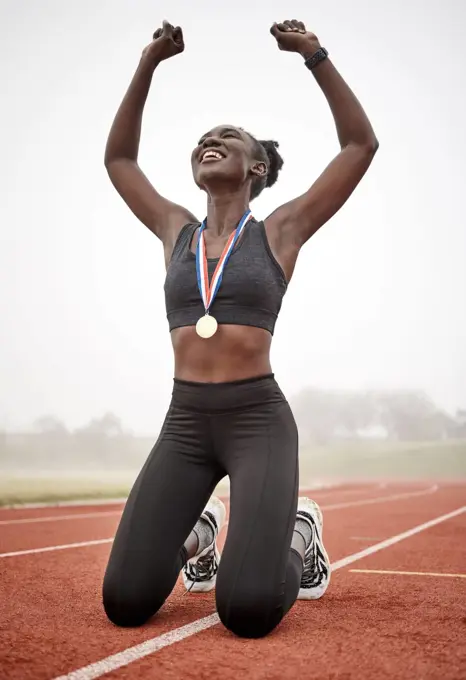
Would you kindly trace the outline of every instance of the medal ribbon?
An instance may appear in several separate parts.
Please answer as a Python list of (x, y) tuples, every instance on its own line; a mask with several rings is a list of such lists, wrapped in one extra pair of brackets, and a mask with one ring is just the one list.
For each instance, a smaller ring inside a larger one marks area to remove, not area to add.
[(201, 224), (196, 251), (196, 266), (198, 286), (205, 309), (207, 315), (219, 289), (222, 279), (224, 269), (238, 239), (247, 223), (252, 217), (251, 211), (247, 210), (241, 219), (236, 229), (230, 236), (219, 259), (210, 284), (209, 283), (208, 263), (205, 244), (204, 231), (206, 227), (206, 220)]

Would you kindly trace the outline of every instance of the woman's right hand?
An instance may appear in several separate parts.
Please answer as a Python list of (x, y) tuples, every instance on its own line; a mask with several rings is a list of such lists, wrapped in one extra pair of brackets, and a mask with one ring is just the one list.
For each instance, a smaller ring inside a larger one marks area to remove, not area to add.
[(184, 43), (182, 30), (179, 26), (173, 27), (168, 21), (163, 21), (163, 26), (154, 32), (152, 42), (143, 50), (142, 57), (145, 59), (151, 59), (156, 63), (170, 58), (184, 51)]

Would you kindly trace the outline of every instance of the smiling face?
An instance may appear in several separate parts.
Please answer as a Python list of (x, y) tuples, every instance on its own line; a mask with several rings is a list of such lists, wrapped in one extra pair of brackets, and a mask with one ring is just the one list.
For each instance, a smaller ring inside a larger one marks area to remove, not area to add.
[(267, 171), (267, 166), (265, 162), (257, 157), (254, 142), (247, 133), (240, 129), (230, 125), (221, 125), (202, 136), (192, 154), (191, 160), (194, 179), (197, 185), (209, 193), (219, 186), (235, 189), (240, 186), (252, 181), (255, 176), (265, 175)]

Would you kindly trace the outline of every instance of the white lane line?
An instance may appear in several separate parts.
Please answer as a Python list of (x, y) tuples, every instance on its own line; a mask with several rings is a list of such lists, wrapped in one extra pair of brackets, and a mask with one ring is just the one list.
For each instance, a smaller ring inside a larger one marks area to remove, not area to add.
[[(320, 509), (328, 511), (360, 506), (377, 503), (380, 503), (420, 496), (436, 492), (439, 488), (438, 484), (431, 487), (418, 491), (374, 498), (331, 505), (322, 505)], [(0, 558), (9, 557), (17, 557), (19, 556), (74, 548), (78, 548), (112, 542), (112, 538), (95, 541), (84, 542), (53, 546), (6, 553), (0, 553)], [(104, 513), (98, 513), (99, 516)]]
[[(210, 628), (220, 622), (218, 614), (214, 614), (197, 620), (192, 623), (176, 629), (118, 653), (65, 675), (54, 678), (54, 680), (94, 680), (112, 671), (120, 669), (157, 651), (162, 648), (178, 642), (206, 629)], [(396, 535), (369, 548), (342, 559), (332, 564), (333, 571), (337, 570), (362, 558), (386, 548), (396, 543), (461, 514), (466, 511), (466, 505), (458, 509), (417, 526), (405, 532)]]
[(197, 620), (191, 623), (146, 641), (100, 661), (55, 679), (56, 680), (90, 680), (95, 679), (145, 657), (153, 653), (211, 627), (220, 622), (217, 614), (213, 614)]
[(435, 484), (430, 487), (417, 491), (377, 497), (370, 499), (366, 499), (362, 500), (321, 506), (321, 510), (334, 510), (355, 507), (398, 500), (421, 496), (434, 493), (439, 490), (439, 485)]
[(424, 523), (404, 532), (382, 541), (358, 552), (348, 556), (332, 564), (332, 569), (336, 570), (393, 545), (414, 535), (448, 520), (460, 515), (466, 511), (466, 506), (462, 506), (456, 510)]
[[(372, 492), (376, 489), (381, 488), (385, 488), (386, 485), (378, 484), (371, 485), (363, 486), (358, 486), (354, 488), (345, 489), (335, 488), (331, 491), (324, 490), (324, 493), (319, 493), (315, 498), (319, 503), (322, 498), (327, 498), (328, 496), (356, 494), (357, 493), (363, 494)], [(317, 491), (319, 490), (308, 489), (308, 491)]]
[(66, 515), (46, 516), (42, 517), (26, 518), (6, 520), (0, 520), (0, 526), (25, 524), (58, 521), (80, 519), (88, 519), (121, 515), (122, 510), (117, 510), (115, 511), (107, 511), (88, 513), (78, 513)]
[(104, 544), (113, 542), (114, 538), (108, 538), (106, 539), (101, 539), (83, 542), (46, 547), (13, 552), (0, 553), (0, 558), (16, 557), (19, 556), (48, 552), (59, 550), (63, 550)]
[[(19, 551), (3, 553), (0, 553), (0, 558), (14, 557), (33, 554), (56, 551), (57, 550), (62, 550), (92, 546), (105, 544), (113, 542), (113, 537), (111, 538), (101, 539), (60, 545)], [(221, 534), (228, 526), (228, 520), (222, 527)]]

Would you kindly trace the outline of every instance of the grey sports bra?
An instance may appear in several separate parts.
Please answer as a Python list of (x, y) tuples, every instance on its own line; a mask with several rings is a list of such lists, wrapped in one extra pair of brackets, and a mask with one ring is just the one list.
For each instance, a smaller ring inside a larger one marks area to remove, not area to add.
[[(252, 218), (249, 222), (231, 254), (224, 271), (222, 282), (211, 308), (211, 312), (219, 324), (236, 324), (263, 328), (273, 334), (275, 324), (287, 286), (284, 272), (272, 254), (267, 238), (263, 222), (258, 222)], [(194, 325), (205, 312), (198, 286), (196, 270), (196, 259), (191, 247), (194, 235), (200, 224), (186, 224), (181, 231), (176, 242), (168, 268), (164, 287), (167, 317), (170, 331), (178, 327)], [(209, 281), (212, 278), (218, 259), (208, 258)]]

